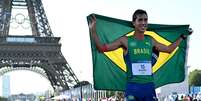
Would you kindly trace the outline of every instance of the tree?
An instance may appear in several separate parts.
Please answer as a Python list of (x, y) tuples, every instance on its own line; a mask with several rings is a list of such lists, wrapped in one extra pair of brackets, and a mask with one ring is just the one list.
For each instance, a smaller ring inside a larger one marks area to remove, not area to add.
[(112, 97), (112, 96), (117, 98), (117, 101), (123, 101), (124, 97), (124, 92), (120, 91), (107, 91), (106, 94), (107, 99), (108, 98)]
[(8, 99), (4, 97), (1, 97), (0, 95), (0, 101), (7, 101)]
[(189, 82), (188, 80), (189, 86), (201, 86), (201, 70), (196, 70), (198, 69), (195, 70), (191, 72), (190, 71), (189, 78)]
[(115, 91), (107, 91), (106, 94), (107, 99), (108, 98), (115, 95)]

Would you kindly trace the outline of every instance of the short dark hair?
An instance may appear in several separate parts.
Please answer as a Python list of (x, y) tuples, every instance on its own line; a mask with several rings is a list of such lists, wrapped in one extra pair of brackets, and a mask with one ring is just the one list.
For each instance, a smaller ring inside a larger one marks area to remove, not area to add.
[(133, 23), (136, 19), (137, 17), (137, 15), (141, 15), (144, 14), (148, 16), (146, 11), (141, 9), (137, 9), (134, 13), (132, 19)]

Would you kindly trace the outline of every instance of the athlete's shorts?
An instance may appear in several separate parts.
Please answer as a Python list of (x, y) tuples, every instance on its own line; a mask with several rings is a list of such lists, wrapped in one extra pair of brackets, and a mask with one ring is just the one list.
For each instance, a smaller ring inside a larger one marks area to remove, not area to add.
[(126, 101), (157, 101), (156, 97), (155, 88), (153, 83), (140, 84), (138, 83), (128, 83), (126, 89), (125, 93), (125, 97)]

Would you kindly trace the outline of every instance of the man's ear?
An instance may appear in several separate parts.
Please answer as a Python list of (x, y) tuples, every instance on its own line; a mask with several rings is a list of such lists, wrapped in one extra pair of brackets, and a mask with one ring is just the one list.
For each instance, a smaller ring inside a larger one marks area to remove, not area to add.
[(133, 26), (135, 26), (135, 24), (136, 23), (132, 22)]

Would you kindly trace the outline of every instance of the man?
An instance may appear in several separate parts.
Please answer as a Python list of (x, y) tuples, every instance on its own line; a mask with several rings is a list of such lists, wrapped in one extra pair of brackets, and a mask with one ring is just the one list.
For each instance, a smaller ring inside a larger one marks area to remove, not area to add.
[(144, 33), (147, 29), (148, 23), (148, 16), (146, 12), (147, 11), (141, 10), (139, 9), (134, 12), (132, 21), (134, 28), (135, 31), (132, 36), (123, 36), (111, 43), (107, 44), (103, 44), (100, 42), (96, 32), (96, 19), (94, 15), (92, 15), (92, 16), (89, 23), (89, 27), (91, 35), (95, 42), (96, 46), (99, 51), (100, 52), (104, 52), (111, 51), (115, 50), (119, 48), (123, 48), (124, 59), (126, 63), (127, 67), (127, 83), (126, 87), (125, 94), (127, 101), (155, 101), (156, 99), (155, 89), (153, 81), (152, 68), (151, 60), (152, 54), (152, 50), (154, 49), (158, 51), (170, 53), (179, 45), (181, 41), (186, 39), (187, 36), (182, 34), (180, 38), (178, 38), (175, 42), (168, 46), (166, 46), (162, 44), (157, 42), (156, 40), (149, 36), (144, 35)]

